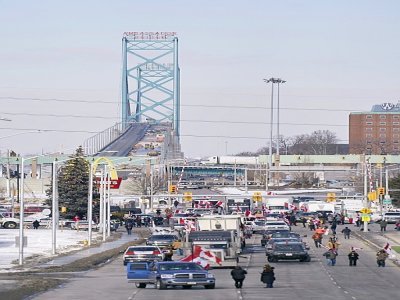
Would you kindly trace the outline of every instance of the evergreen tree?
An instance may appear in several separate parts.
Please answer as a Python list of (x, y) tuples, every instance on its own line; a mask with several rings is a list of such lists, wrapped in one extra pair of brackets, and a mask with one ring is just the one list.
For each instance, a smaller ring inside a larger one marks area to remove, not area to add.
[[(398, 206), (400, 203), (400, 176), (396, 176), (398, 177), (390, 178), (389, 181), (389, 187), (390, 195), (392, 199), (392, 204), (396, 206)], [(391, 190), (395, 190), (396, 191), (391, 191)]]
[[(75, 154), (71, 155), (69, 160), (58, 170), (57, 179), (59, 207), (66, 207), (67, 209), (66, 213), (61, 214), (63, 217), (70, 218), (77, 215), (81, 218), (87, 214), (87, 213), (89, 178), (89, 164), (84, 157), (84, 152), (82, 147), (78, 147)], [(52, 196), (52, 184), (46, 193), (49, 198), (47, 201), (51, 206)]]

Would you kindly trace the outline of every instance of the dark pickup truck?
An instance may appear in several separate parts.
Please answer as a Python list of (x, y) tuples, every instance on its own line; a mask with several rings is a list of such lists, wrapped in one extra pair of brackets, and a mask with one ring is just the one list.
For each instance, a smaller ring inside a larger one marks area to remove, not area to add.
[(190, 262), (171, 261), (169, 262), (131, 262), (127, 264), (127, 276), (128, 282), (134, 282), (138, 288), (144, 288), (149, 284), (154, 284), (157, 289), (165, 289), (169, 286), (181, 286), (185, 289), (191, 288), (193, 286), (203, 286), (207, 289), (215, 289), (215, 276), (197, 264)]

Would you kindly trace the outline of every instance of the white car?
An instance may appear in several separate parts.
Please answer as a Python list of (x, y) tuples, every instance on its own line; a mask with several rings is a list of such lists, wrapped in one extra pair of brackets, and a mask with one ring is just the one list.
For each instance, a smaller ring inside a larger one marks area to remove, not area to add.
[(288, 224), (286, 222), (282, 221), (266, 221), (264, 226), (265, 230), (290, 230), (290, 228)]

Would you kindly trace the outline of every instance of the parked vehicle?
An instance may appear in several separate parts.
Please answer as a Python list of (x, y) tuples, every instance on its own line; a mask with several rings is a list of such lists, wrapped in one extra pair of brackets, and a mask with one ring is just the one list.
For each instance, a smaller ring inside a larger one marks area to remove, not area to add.
[(391, 224), (395, 224), (399, 219), (400, 221), (400, 212), (388, 212), (384, 213), (382, 218), (387, 221), (387, 223)]
[(145, 288), (147, 284), (155, 284), (156, 289), (165, 289), (169, 286), (181, 286), (185, 289), (191, 288), (193, 286), (203, 286), (207, 289), (215, 289), (215, 276), (195, 263), (187, 262), (171, 261), (173, 262), (156, 262), (154, 265), (152, 262), (140, 263), (128, 263), (127, 268), (127, 276), (128, 282), (134, 282), (138, 288)]
[(123, 255), (123, 265), (127, 265), (128, 262), (139, 261), (148, 261), (163, 260), (164, 256), (164, 255), (159, 247), (155, 246), (131, 246), (126, 249), (126, 250)]
[(4, 214), (0, 213), (0, 227), (7, 229), (14, 229), (18, 227), (19, 225), (19, 219), (5, 216)]

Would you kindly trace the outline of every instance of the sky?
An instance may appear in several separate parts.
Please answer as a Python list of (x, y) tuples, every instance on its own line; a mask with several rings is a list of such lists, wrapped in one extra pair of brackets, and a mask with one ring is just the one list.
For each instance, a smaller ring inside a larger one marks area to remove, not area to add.
[(232, 155), (245, 151), (255, 151), (269, 145), (271, 86), (263, 82), (265, 78), (278, 77), (287, 81), (280, 86), (280, 133), (286, 137), (311, 133), (316, 130), (329, 130), (335, 132), (340, 143), (348, 143), (348, 113), (355, 111), (369, 111), (373, 105), (386, 102), (397, 103), (400, 99), (400, 42), (398, 38), (400, 27), (400, 1), (345, 0), (327, 1), (314, 0), (194, 1), (150, 1), (118, 0), (114, 1), (0, 0), (0, 117), (12, 121), (0, 121), (0, 150), (3, 155), (9, 148), (22, 155), (58, 152), (71, 152), (86, 139), (120, 121), (121, 109), (121, 38), (125, 31), (177, 32), (179, 40), (179, 61), (181, 72), (181, 145), (186, 157), (201, 157), (215, 155)]

